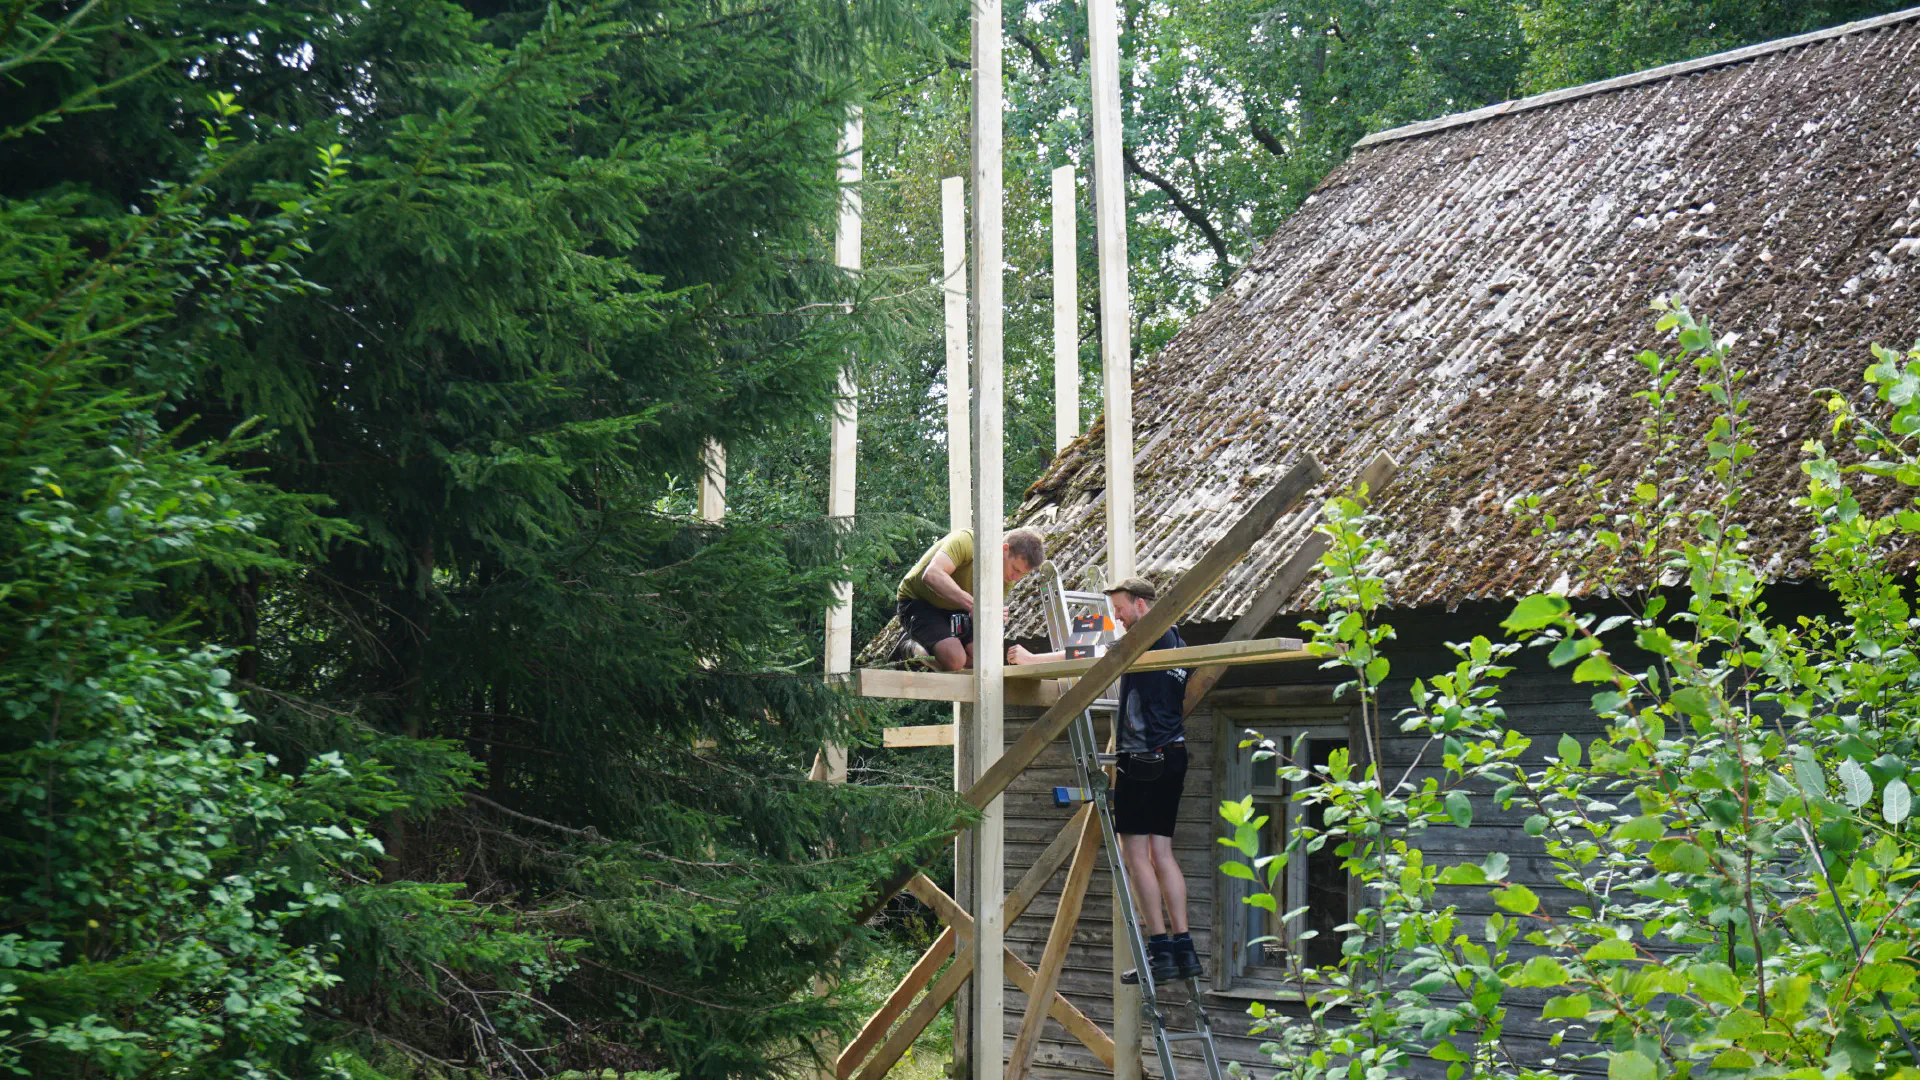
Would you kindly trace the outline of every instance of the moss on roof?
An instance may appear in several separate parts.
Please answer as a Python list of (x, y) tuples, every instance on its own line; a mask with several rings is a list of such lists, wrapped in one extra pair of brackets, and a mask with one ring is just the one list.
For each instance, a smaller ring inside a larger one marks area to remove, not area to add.
[[(1314, 452), (1343, 485), (1381, 448), (1394, 453), (1404, 471), (1379, 508), (1396, 554), (1390, 577), (1396, 604), (1451, 606), (1550, 586), (1564, 572), (1504, 507), (1514, 496), (1551, 489), (1588, 462), (1604, 477), (1631, 475), (1638, 463), (1640, 349), (1662, 347), (1648, 305), (1670, 293), (1742, 340), (1735, 356), (1750, 371), (1760, 442), (1751, 514), (1755, 547), (1783, 578), (1803, 571), (1808, 525), (1795, 508), (1800, 443), (1824, 431), (1816, 387), (1858, 388), (1872, 341), (1905, 347), (1920, 329), (1920, 87), (1914, 82), (1920, 23), (1908, 16), (1716, 66), (1360, 147), (1265, 244), (1214, 302), (1136, 372), (1137, 565), (1163, 583), (1189, 567), (1297, 453)], [(1057, 456), (1015, 516), (1048, 531), (1054, 559), (1075, 576), (1104, 559), (1102, 436), (1097, 426)], [(1286, 529), (1261, 544), (1193, 613), (1195, 623), (1231, 620), (1270, 578), (1292, 543)], [(1015, 591), (1013, 634), (1038, 633), (1038, 609)]]

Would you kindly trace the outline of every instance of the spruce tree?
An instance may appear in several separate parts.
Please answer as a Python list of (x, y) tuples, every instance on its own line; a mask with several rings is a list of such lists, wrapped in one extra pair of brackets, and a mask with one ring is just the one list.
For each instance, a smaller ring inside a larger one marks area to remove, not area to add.
[[(190, 438), (220, 435), (257, 416), (271, 434), (240, 459), (279, 489), (325, 497), (327, 520), (353, 538), (321, 545), (303, 565), (176, 579), (167, 602), (199, 619), (199, 634), (243, 648), (241, 688), (260, 719), (252, 734), (289, 775), (328, 761), (391, 786), (374, 827), (387, 855), (376, 873), (344, 876), (338, 906), (299, 927), (338, 958), (338, 982), (307, 1006), (315, 1047), (353, 1046), (373, 1068), (673, 1067), (690, 1076), (770, 1074), (808, 1062), (816, 1033), (848, 1023), (846, 1003), (812, 988), (860, 940), (849, 916), (878, 871), (952, 819), (951, 799), (937, 791), (807, 782), (815, 748), (862, 737), (853, 700), (818, 677), (818, 628), (832, 588), (873, 538), (835, 523), (748, 507), (717, 528), (684, 513), (701, 442), (777, 440), (823, 416), (849, 354), (885, 346), (867, 286), (828, 262), (838, 135), (877, 54), (918, 32), (888, 3), (330, 3), (300, 0), (266, 9), (163, 5), (105, 12), (73, 75), (48, 72), (48, 98), (88, 91), (113, 110), (64, 114), (59, 126), (0, 146), (0, 174), (13, 191), (70, 190), (112, 206), (187, 153), (196, 132), (169, 102), (222, 87), (258, 147), (208, 183), (234, 213), (272, 210), (270, 180), (302, 174), (316, 146), (343, 144), (352, 160), (300, 270), (318, 287), (206, 346), (205, 361), (164, 381), (166, 411)], [(136, 56), (155, 63), (149, 78), (111, 87)], [(284, 1068), (314, 1063), (290, 1049)]]

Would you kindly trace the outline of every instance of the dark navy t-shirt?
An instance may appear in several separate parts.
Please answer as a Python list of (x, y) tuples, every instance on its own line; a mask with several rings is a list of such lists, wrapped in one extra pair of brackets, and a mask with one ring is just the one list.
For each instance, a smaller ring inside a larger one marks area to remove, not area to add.
[[(1156, 751), (1184, 739), (1184, 722), (1182, 714), (1188, 671), (1182, 667), (1168, 670), (1128, 673), (1121, 678), (1119, 694), (1121, 713), (1124, 720), (1120, 750), (1127, 752)], [(1147, 651), (1185, 647), (1185, 643), (1175, 628), (1169, 628)]]

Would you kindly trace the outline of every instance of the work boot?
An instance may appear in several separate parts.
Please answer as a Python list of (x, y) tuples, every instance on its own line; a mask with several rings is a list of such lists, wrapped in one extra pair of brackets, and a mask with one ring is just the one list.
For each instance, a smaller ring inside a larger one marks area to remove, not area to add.
[(1148, 952), (1149, 968), (1156, 984), (1166, 983), (1176, 978), (1177, 968), (1173, 942), (1165, 937), (1148, 940)]
[[(1174, 957), (1173, 944), (1170, 940), (1164, 938), (1151, 938), (1146, 942), (1148, 953), (1149, 969), (1156, 985), (1168, 982), (1177, 977), (1177, 967)], [(1129, 969), (1121, 974), (1121, 983), (1128, 985), (1136, 985), (1139, 981), (1138, 969)]]
[(1171, 941), (1172, 957), (1176, 970), (1176, 977), (1183, 980), (1199, 978), (1205, 971), (1190, 934), (1182, 934)]

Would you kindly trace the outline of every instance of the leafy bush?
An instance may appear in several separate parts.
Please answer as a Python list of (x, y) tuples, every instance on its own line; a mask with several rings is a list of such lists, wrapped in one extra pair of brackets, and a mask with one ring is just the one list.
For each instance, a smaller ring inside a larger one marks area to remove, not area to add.
[(0, 304), (0, 502), (0, 704), (7, 718), (0, 745), (0, 1068), (31, 1076), (264, 1076), (282, 1049), (298, 1043), (312, 995), (332, 982), (330, 947), (298, 940), (293, 924), (338, 902), (333, 876), (366, 866), (378, 845), (355, 821), (386, 801), (380, 777), (353, 774), (336, 755), (320, 755), (290, 776), (236, 734), (251, 719), (237, 707), (223, 650), (194, 645), (162, 592), (169, 579), (277, 570), (290, 564), (265, 535), (330, 534), (305, 502), (261, 485), (221, 460), (248, 445), (242, 433), (221, 444), (182, 444), (155, 419), (160, 389), (192, 375), (207, 342), (258, 316), (275, 297), (309, 288), (291, 265), (306, 251), (301, 238), (342, 173), (338, 147), (323, 153), (310, 186), (271, 189), (278, 210), (258, 220), (211, 212), (209, 185), (233, 162), (234, 102), (216, 96), (190, 179), (153, 185), (139, 207), (105, 214), (75, 196), (0, 200)]
[[(1877, 347), (1866, 377), (1889, 415), (1875, 420), (1835, 391), (1822, 392), (1851, 453), (1844, 461), (1818, 441), (1804, 447), (1813, 572), (1833, 603), (1826, 614), (1788, 618), (1771, 613), (1740, 515), (1754, 428), (1729, 345), (1680, 308), (1658, 324), (1678, 333), (1678, 352), (1638, 356), (1647, 373), (1646, 463), (1629, 491), (1583, 482), (1584, 515), (1569, 528), (1532, 498), (1519, 507), (1623, 612), (1604, 616), (1555, 593), (1523, 597), (1503, 624), (1521, 643), (1460, 643), (1455, 670), (1415, 682), (1399, 730), (1427, 735), (1444, 774), (1417, 783), (1378, 774), (1379, 702), (1392, 630), (1375, 619), (1385, 594), (1368, 566), (1381, 547), (1358, 500), (1338, 502), (1323, 526), (1333, 539), (1314, 644), (1362, 699), (1367, 752), (1323, 766), (1310, 797), (1325, 804), (1325, 828), (1296, 827), (1289, 850), (1259, 855), (1246, 829), (1235, 839), (1270, 883), (1287, 859), (1332, 843), (1366, 896), (1335, 968), (1307, 974), (1308, 1017), (1264, 1016), (1284, 1076), (1378, 1078), (1411, 1071), (1422, 1055), (1445, 1063), (1449, 1078), (1565, 1075), (1597, 1053), (1613, 1080), (1665, 1077), (1903, 1075), (1919, 1064), (1913, 949), (1920, 935), (1910, 770), (1920, 729), (1920, 658), (1903, 554), (1920, 526), (1909, 489), (1920, 482), (1920, 350), (1903, 356)], [(1591, 687), (1607, 733), (1587, 746), (1564, 734), (1542, 765), (1521, 760), (1531, 740), (1508, 724), (1497, 696), (1522, 642)], [(1569, 897), (1563, 911), (1517, 880), (1504, 852), (1464, 865), (1436, 866), (1420, 848), (1424, 830), (1469, 825), (1488, 792), (1501, 809), (1521, 808)], [(1688, 371), (1706, 403), (1703, 471), (1686, 461), (1678, 422)], [(1527, 1061), (1508, 1032), (1517, 1010), (1539, 1011), (1559, 1055)], [(1441, 886), (1481, 888), (1499, 911), (1480, 925), (1437, 899)], [(1251, 803), (1228, 804), (1228, 820), (1251, 826)], [(1896, 500), (1865, 496), (1863, 482), (1902, 493)], [(1309, 771), (1283, 760), (1285, 775), (1306, 781)], [(1634, 590), (1648, 580), (1682, 587)]]

